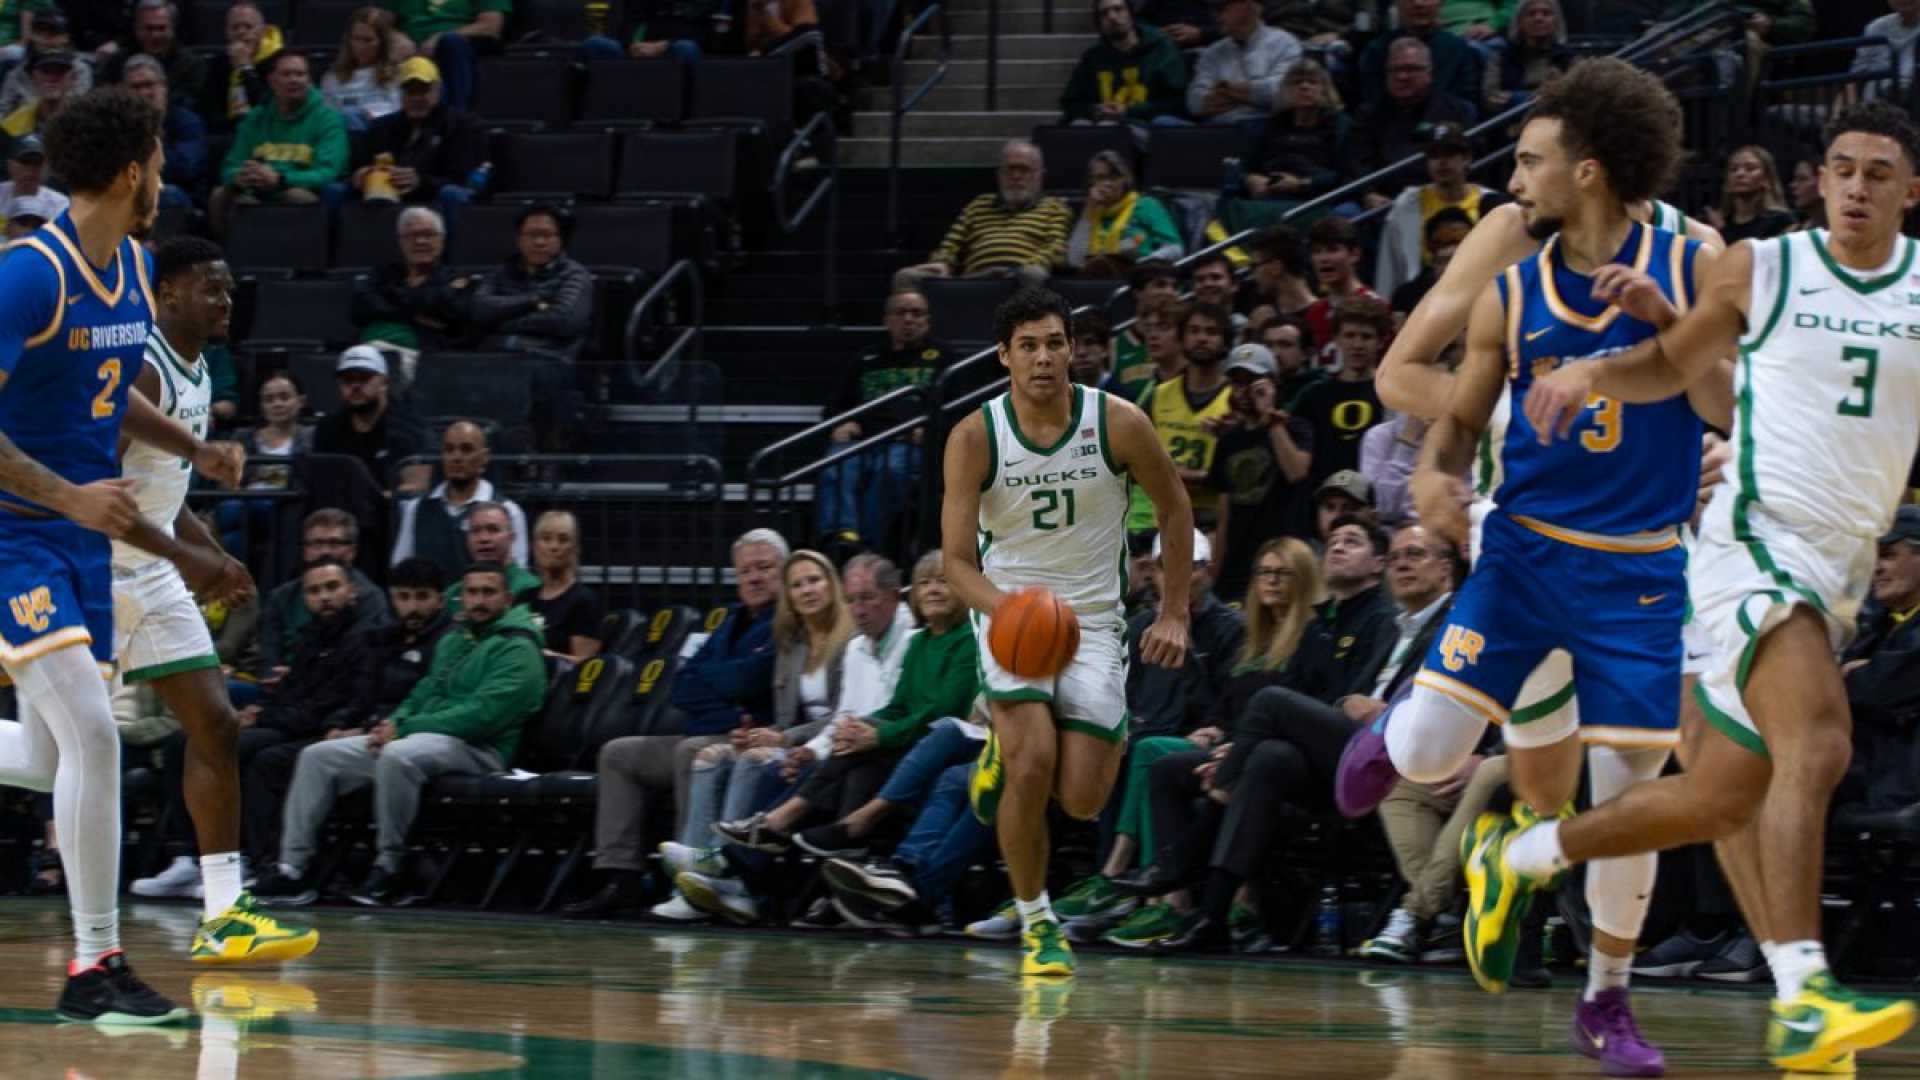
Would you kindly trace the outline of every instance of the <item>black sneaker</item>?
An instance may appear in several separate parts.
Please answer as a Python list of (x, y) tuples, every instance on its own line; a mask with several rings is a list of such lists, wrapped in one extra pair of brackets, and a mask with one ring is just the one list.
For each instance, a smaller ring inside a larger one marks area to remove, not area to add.
[(919, 898), (904, 866), (890, 859), (859, 864), (849, 859), (835, 858), (822, 865), (822, 877), (838, 896), (857, 896), (883, 909), (896, 909)]
[(1752, 935), (1743, 931), (1729, 938), (1712, 958), (1703, 963), (1694, 973), (1695, 978), (1734, 983), (1751, 983), (1766, 978), (1769, 968)]
[(789, 924), (791, 929), (812, 930), (837, 929), (843, 928), (847, 922), (843, 915), (828, 898), (822, 897), (814, 901), (802, 916)]
[(1726, 944), (1728, 936), (1725, 932), (1703, 939), (1683, 929), (1637, 957), (1632, 965), (1632, 976), (1643, 978), (1686, 978), (1695, 974), (1704, 964), (1713, 959)]
[(834, 823), (804, 830), (794, 835), (793, 843), (804, 852), (822, 858), (862, 858), (870, 851), (866, 844), (852, 836), (843, 824)]
[(312, 905), (318, 898), (318, 889), (303, 878), (290, 877), (276, 869), (259, 882), (253, 894), (256, 901), (267, 906), (285, 907), (290, 906), (296, 907)]
[(761, 813), (735, 821), (714, 823), (711, 827), (713, 833), (726, 842), (749, 849), (776, 855), (785, 854), (792, 846), (792, 839), (788, 834), (766, 825), (766, 814)]
[(396, 878), (382, 867), (375, 866), (359, 887), (348, 894), (349, 898), (356, 903), (367, 906), (390, 906), (400, 897), (402, 891)]
[(148, 986), (134, 975), (122, 952), (117, 950), (102, 958), (95, 966), (70, 974), (56, 1008), (57, 1015), (63, 1020), (114, 1025), (159, 1025), (184, 1021), (190, 1014), (187, 1008), (177, 1005)]

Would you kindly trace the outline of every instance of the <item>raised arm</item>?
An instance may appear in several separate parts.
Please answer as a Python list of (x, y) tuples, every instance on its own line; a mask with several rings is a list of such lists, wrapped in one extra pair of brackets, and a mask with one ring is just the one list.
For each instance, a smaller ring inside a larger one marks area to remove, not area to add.
[(1470, 465), (1475, 446), (1486, 427), (1499, 398), (1507, 370), (1504, 335), (1505, 309), (1496, 285), (1490, 282), (1483, 290), (1470, 317), (1465, 357), (1457, 374), (1447, 408), (1434, 420), (1423, 443), (1419, 463), (1410, 483), (1421, 523), (1457, 544), (1465, 543), (1468, 530), (1466, 507), (1472, 496), (1462, 478)]
[(1376, 376), (1377, 391), (1385, 407), (1431, 420), (1436, 419), (1451, 397), (1455, 376), (1437, 366), (1438, 357), (1466, 326), (1483, 289), (1500, 271), (1535, 251), (1538, 245), (1526, 232), (1521, 208), (1507, 203), (1488, 212), (1466, 237), (1437, 283), (1419, 303), (1395, 337)]
[(1535, 380), (1525, 402), (1526, 414), (1542, 437), (1565, 437), (1589, 397), (1596, 394), (1628, 403), (1659, 402), (1687, 390), (1693, 383), (1719, 370), (1724, 358), (1733, 353), (1746, 326), (1753, 269), (1753, 247), (1744, 241), (1709, 262), (1696, 304), (1677, 323), (1628, 351), (1598, 360), (1571, 364)]

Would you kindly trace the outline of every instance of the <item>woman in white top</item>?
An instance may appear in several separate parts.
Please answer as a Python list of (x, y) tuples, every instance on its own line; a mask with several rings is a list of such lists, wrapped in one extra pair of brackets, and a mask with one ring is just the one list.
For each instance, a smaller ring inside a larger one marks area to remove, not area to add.
[[(679, 842), (662, 844), (661, 852), (671, 874), (685, 869), (725, 873), (717, 853), (710, 852), (713, 822), (747, 817), (785, 787), (779, 768), (790, 747), (800, 746), (825, 726), (837, 709), (845, 651), (857, 631), (836, 569), (826, 555), (806, 549), (791, 552), (784, 567), (785, 586), (778, 598), (773, 631), (777, 653), (774, 677), (775, 725), (737, 728), (728, 742), (706, 747), (694, 760)], [(676, 894), (651, 912), (662, 918), (693, 919), (705, 917)]]
[(344, 33), (336, 61), (323, 78), (320, 89), (325, 100), (342, 114), (350, 131), (364, 131), (376, 120), (400, 109), (401, 88), (390, 44), (395, 27), (394, 16), (379, 7), (364, 7), (354, 12)]

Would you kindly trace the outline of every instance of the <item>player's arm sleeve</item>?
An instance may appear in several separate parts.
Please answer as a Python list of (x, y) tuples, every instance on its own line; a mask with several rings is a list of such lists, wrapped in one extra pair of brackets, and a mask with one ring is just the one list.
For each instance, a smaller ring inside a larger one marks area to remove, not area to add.
[(58, 331), (58, 321), (63, 311), (62, 283), (60, 273), (50, 260), (35, 248), (15, 244), (0, 262), (0, 376), (10, 377), (29, 343), (37, 344), (39, 339)]

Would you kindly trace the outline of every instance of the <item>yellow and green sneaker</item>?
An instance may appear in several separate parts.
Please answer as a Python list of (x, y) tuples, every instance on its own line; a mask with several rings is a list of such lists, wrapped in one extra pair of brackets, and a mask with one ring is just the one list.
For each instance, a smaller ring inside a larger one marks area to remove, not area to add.
[(1476, 981), (1490, 993), (1504, 993), (1512, 974), (1524, 923), (1539, 883), (1514, 871), (1505, 860), (1506, 845), (1521, 831), (1507, 814), (1483, 812), (1461, 838), (1461, 856), (1470, 892), (1463, 928), (1464, 949)]
[(1004, 766), (996, 733), (990, 727), (987, 738), (970, 776), (968, 791), (971, 811), (979, 822), (990, 827), (995, 824), (998, 806), (1004, 783)]
[(207, 964), (224, 964), (260, 961), (283, 961), (301, 958), (313, 951), (319, 940), (317, 931), (309, 927), (281, 923), (260, 908), (250, 893), (242, 892), (232, 905), (220, 914), (202, 921), (195, 935), (190, 954), (192, 962)]
[(1808, 978), (1799, 995), (1789, 1003), (1774, 1002), (1767, 1032), (1767, 1051), (1770, 1062), (1780, 1069), (1815, 1073), (1833, 1067), (1837, 1058), (1890, 1043), (1906, 1032), (1915, 1022), (1915, 1005), (1903, 999), (1862, 995), (1839, 985), (1829, 972), (1821, 972)]
[(1075, 969), (1074, 957), (1070, 946), (1058, 922), (1052, 919), (1042, 919), (1022, 933), (1023, 958), (1021, 968), (1021, 976), (1073, 976)]

